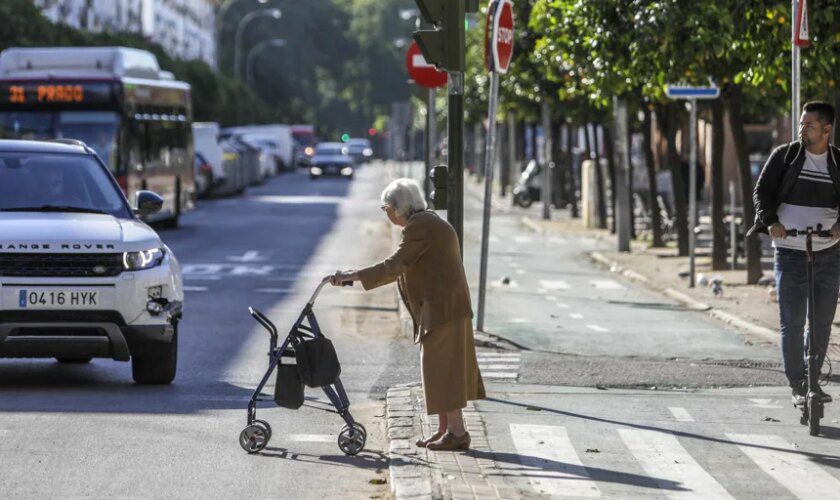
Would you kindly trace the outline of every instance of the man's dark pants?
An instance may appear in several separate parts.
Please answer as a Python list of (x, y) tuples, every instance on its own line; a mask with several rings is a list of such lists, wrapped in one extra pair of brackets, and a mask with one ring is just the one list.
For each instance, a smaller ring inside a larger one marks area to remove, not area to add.
[[(807, 337), (803, 340), (806, 331), (807, 305), (808, 290), (806, 268), (806, 252), (792, 249), (776, 248), (774, 265), (780, 316), (783, 361), (785, 373), (791, 385), (806, 378), (805, 352)], [(840, 285), (840, 244), (835, 244), (830, 248), (814, 253), (814, 264), (815, 322), (813, 326), (817, 342), (818, 366), (822, 365), (828, 345), (832, 322), (837, 308), (838, 292)]]

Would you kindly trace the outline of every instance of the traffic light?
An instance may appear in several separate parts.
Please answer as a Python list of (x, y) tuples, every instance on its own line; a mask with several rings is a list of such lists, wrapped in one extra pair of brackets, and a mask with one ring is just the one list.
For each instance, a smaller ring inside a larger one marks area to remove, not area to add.
[(350, 135), (346, 133), (343, 133), (341, 137), (342, 142), (348, 142), (350, 139)]
[(430, 195), (430, 199), (433, 209), (438, 210), (444, 210), (447, 208), (448, 200), (448, 172), (446, 166), (438, 166), (433, 168), (430, 174), (432, 181), (433, 190)]
[(478, 8), (478, 0), (415, 0), (422, 17), (426, 23), (433, 25), (433, 29), (418, 30), (413, 33), (413, 37), (418, 44), (425, 59), (435, 65), (438, 70), (444, 70), (452, 72), (463, 72), (465, 68), (465, 12), (476, 12)]
[(368, 135), (372, 137), (376, 135), (377, 133), (377, 132), (376, 128), (370, 128), (368, 131)]

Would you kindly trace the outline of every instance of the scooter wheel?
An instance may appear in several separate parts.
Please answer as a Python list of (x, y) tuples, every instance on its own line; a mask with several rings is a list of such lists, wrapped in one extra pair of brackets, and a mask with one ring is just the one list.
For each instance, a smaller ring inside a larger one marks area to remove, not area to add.
[(256, 453), (264, 449), (268, 442), (265, 428), (259, 425), (252, 425), (254, 424), (248, 426), (240, 433), (239, 442), (242, 448), (249, 453)]
[(338, 445), (341, 451), (347, 455), (352, 456), (357, 454), (364, 449), (366, 441), (366, 431), (361, 424), (356, 423), (352, 428), (345, 426), (340, 433), (338, 437)]

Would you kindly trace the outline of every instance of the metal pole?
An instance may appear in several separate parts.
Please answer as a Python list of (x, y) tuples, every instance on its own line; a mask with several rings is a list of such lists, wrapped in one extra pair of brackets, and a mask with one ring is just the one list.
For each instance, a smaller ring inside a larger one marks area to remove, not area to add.
[(695, 257), (696, 235), (695, 231), (697, 224), (697, 134), (696, 126), (697, 124), (697, 99), (690, 99), (690, 132), (689, 136), (690, 144), (689, 189), (689, 279), (689, 287), (695, 287)]
[(730, 235), (731, 257), (731, 269), (734, 270), (737, 268), (737, 229), (736, 225), (735, 194), (735, 183), (731, 180), (729, 184), (730, 204)]
[(430, 177), (431, 171), (434, 166), (436, 143), (436, 90), (433, 88), (428, 89), (427, 102), (426, 144), (426, 170), (424, 184), (424, 188), (427, 200), (431, 191), (431, 181)]
[(235, 35), (234, 52), (234, 75), (237, 80), (242, 81), (243, 79), (241, 74), (242, 70), (241, 65), (241, 48), (243, 32), (246, 25), (256, 18), (268, 16), (278, 19), (281, 17), (281, 11), (278, 9), (272, 9), (270, 10), (257, 10), (249, 13), (242, 18), (238, 24)]
[(613, 137), (613, 160), (617, 170), (616, 175), (616, 184), (613, 188), (616, 194), (616, 202), (615, 225), (619, 252), (629, 252), (632, 232), (632, 225), (630, 192), (628, 188), (629, 161), (628, 124), (627, 107), (626, 102), (616, 96), (614, 100), (614, 111), (615, 125)]
[(800, 74), (801, 70), (800, 49), (795, 43), (795, 37), (797, 25), (797, 6), (798, 0), (792, 0), (792, 28), (791, 39), (792, 61), (792, 85), (791, 130), (791, 141), (797, 141), (798, 131), (800, 107)]
[(543, 220), (551, 220), (552, 177), (551, 179), (551, 140), (550, 106), (547, 99), (543, 99), (541, 106), (542, 121), (544, 138), (544, 157), (542, 190), (543, 208)]
[(488, 128), (485, 149), (485, 179), (484, 202), (481, 249), (479, 291), (477, 322), (476, 330), (484, 331), (484, 319), (487, 277), (488, 256), (493, 177), (494, 173), (496, 130), (496, 121), (498, 94), (498, 74), (494, 71), (490, 72), (490, 92)]
[(464, 127), (464, 77), (463, 72), (454, 71), (448, 73), (448, 159), (448, 190), (450, 194), (448, 198), (447, 215), (448, 220), (455, 230), (459, 240), (460, 251), (463, 258), (463, 183), (464, 161), (463, 141)]
[(508, 123), (507, 129), (508, 153), (507, 166), (503, 170), (505, 177), (503, 180), (503, 195), (505, 194), (504, 187), (510, 185), (514, 174), (518, 176), (519, 172), (516, 168), (516, 122), (514, 114), (509, 111), (507, 115)]

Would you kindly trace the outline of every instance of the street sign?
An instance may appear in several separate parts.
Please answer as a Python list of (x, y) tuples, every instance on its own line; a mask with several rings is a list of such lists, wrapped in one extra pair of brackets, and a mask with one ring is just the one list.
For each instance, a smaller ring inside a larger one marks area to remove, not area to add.
[(793, 43), (799, 47), (810, 47), (809, 26), (809, 14), (807, 4), (807, 0), (797, 0), (796, 26)]
[(419, 85), (426, 88), (435, 88), (440, 87), (446, 84), (448, 77), (446, 72), (438, 71), (433, 64), (431, 64), (426, 60), (421, 52), (417, 42), (412, 42), (406, 54), (406, 64), (408, 72), (411, 78)]
[(508, 0), (492, 0), (488, 9), (487, 22), (485, 26), (485, 63), (489, 71), (495, 71), (503, 74), (507, 72), (513, 55), (514, 35), (514, 21), (512, 3)]
[(714, 85), (706, 86), (693, 86), (677, 84), (669, 84), (666, 88), (666, 93), (669, 98), (674, 99), (715, 99), (719, 97), (720, 93), (720, 88)]

